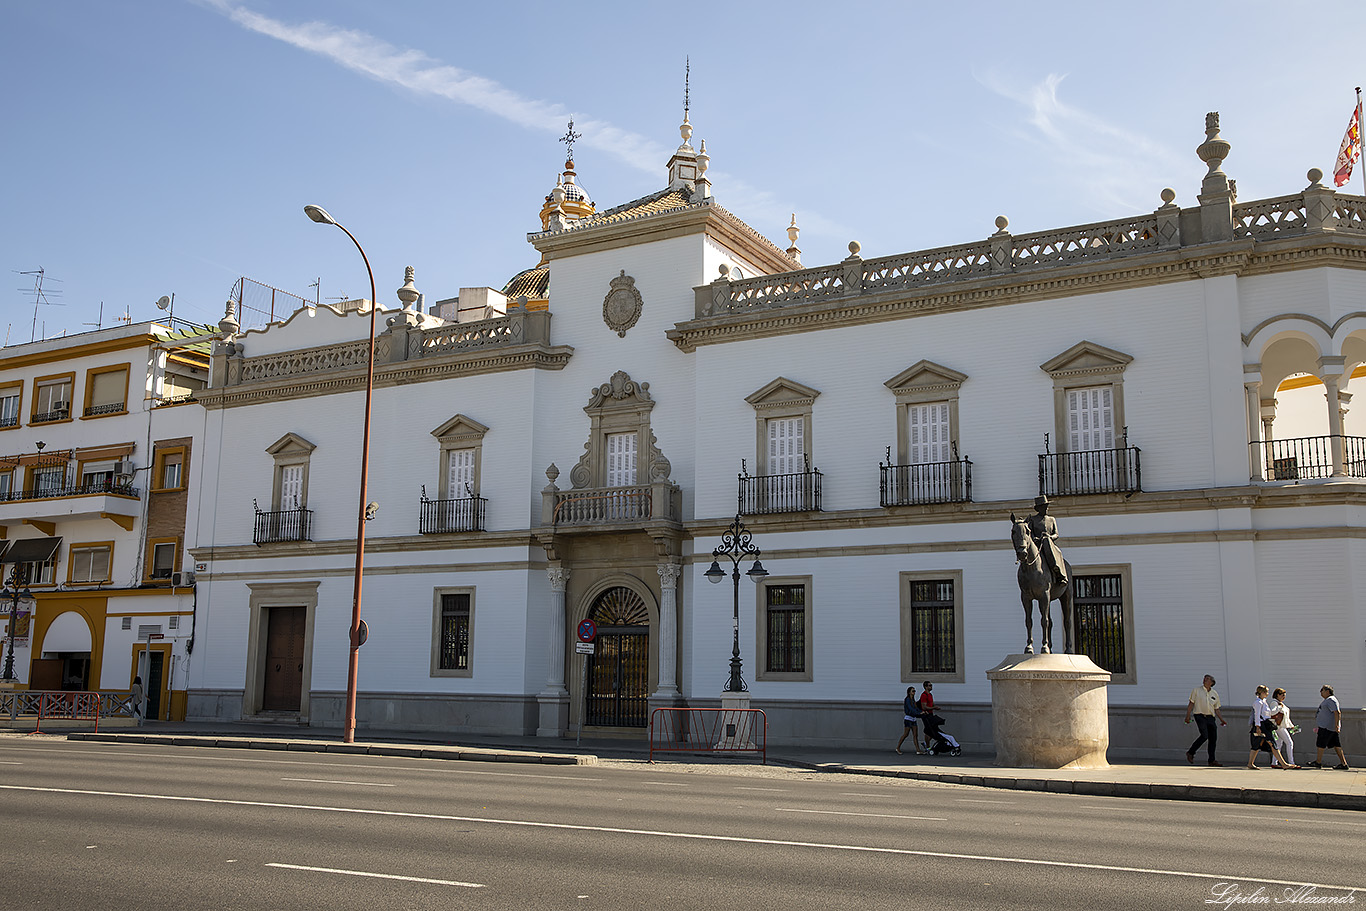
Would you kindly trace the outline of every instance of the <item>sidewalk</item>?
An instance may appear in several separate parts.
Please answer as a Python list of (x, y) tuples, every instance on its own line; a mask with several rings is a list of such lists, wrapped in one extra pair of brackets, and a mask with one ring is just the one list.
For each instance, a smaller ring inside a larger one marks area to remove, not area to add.
[[(1187, 764), (1178, 751), (1171, 763), (1117, 763), (1104, 770), (1007, 769), (994, 766), (991, 756), (966, 754), (959, 757), (900, 755), (891, 750), (777, 746), (768, 750), (768, 762), (820, 771), (925, 780), (982, 787), (1097, 796), (1187, 800), (1366, 811), (1366, 771), (1246, 769), (1244, 756), (1229, 754), (1224, 768)], [(344, 744), (339, 730), (225, 723), (150, 723), (143, 727), (94, 732), (74, 730), (66, 735), (72, 740), (133, 743), (157, 742), (181, 745), (400, 756), (453, 760), (589, 765), (603, 759), (649, 760), (649, 746), (644, 740), (586, 739), (577, 747), (572, 739), (471, 735), (455, 741), (429, 733), (400, 734)], [(655, 753), (657, 762), (732, 762), (737, 760), (709, 760), (704, 754)]]

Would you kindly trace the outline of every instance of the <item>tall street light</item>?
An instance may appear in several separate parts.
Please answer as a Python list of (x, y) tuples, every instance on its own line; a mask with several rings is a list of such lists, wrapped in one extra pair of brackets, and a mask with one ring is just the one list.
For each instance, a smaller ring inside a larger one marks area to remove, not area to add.
[(718, 561), (720, 556), (726, 556), (733, 564), (732, 576), (734, 590), (733, 645), (729, 679), (724, 692), (735, 693), (743, 692), (747, 689), (743, 680), (739, 643), (739, 563), (750, 554), (754, 557), (754, 563), (746, 573), (756, 584), (769, 574), (758, 560), (761, 550), (752, 544), (752, 534), (741, 520), (741, 515), (737, 514), (727, 531), (723, 533), (720, 546), (713, 550), (714, 561), (704, 575), (711, 583), (719, 583), (726, 575)]
[(14, 670), (14, 650), (18, 619), (18, 611), (21, 601), (30, 602), (34, 600), (31, 591), (26, 587), (20, 590), (19, 583), (19, 564), (14, 564), (11, 571), (10, 580), (10, 589), (0, 592), (0, 598), (10, 602), (10, 609), (8, 639), (8, 649), (3, 672), (3, 679), (7, 681), (17, 680)]
[(349, 657), (345, 716), (343, 738), (346, 743), (354, 742), (356, 715), (359, 647), (363, 644), (361, 614), (365, 535), (367, 515), (367, 489), (372, 395), (373, 391), (375, 320), (377, 302), (373, 272), (365, 252), (353, 234), (321, 208), (308, 204), (304, 209), (306, 215), (314, 222), (338, 227), (351, 239), (364, 260), (370, 282), (371, 296), (366, 385), (355, 560), (352, 615), (349, 633)]

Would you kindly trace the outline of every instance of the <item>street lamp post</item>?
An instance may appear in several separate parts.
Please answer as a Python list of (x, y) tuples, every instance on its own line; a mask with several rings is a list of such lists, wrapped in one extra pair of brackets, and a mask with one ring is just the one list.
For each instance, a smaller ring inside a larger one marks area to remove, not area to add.
[(711, 583), (719, 583), (726, 575), (718, 561), (720, 556), (725, 556), (734, 564), (731, 575), (734, 589), (733, 644), (729, 678), (724, 693), (739, 693), (747, 690), (742, 674), (742, 663), (739, 644), (739, 563), (747, 556), (754, 556), (754, 563), (746, 573), (756, 584), (769, 573), (758, 560), (761, 550), (752, 544), (752, 534), (741, 520), (741, 515), (737, 514), (729, 528), (723, 533), (720, 546), (713, 550), (714, 561), (704, 575)]
[(10, 610), (8, 636), (8, 645), (3, 674), (4, 681), (12, 681), (17, 680), (14, 670), (14, 651), (17, 626), (19, 605), (21, 601), (33, 601), (33, 595), (27, 587), (20, 591), (19, 582), (19, 564), (14, 564), (11, 571), (9, 589), (0, 593), (0, 597), (10, 602)]
[(374, 372), (375, 319), (377, 304), (373, 272), (365, 252), (353, 234), (318, 206), (308, 205), (303, 208), (308, 217), (316, 223), (333, 225), (339, 228), (352, 240), (363, 259), (369, 276), (371, 295), (366, 384), (355, 563), (354, 568), (353, 605), (349, 636), (349, 656), (345, 715), (343, 738), (346, 743), (354, 742), (356, 715), (359, 647), (362, 643), (361, 628), (362, 581), (364, 562), (365, 528), (367, 517), (367, 491), (371, 413)]

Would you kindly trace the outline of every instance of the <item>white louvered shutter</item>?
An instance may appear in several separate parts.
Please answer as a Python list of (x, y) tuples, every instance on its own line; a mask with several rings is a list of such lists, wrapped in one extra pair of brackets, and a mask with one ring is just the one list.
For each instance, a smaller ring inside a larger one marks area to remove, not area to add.
[(1103, 386), (1069, 389), (1067, 393), (1069, 440), (1068, 451), (1075, 452), (1115, 448), (1112, 405), (1113, 387)]
[(471, 449), (451, 450), (448, 455), (447, 499), (466, 499), (474, 496), (475, 480), (475, 450)]
[(611, 487), (631, 486), (637, 484), (637, 437), (635, 433), (607, 434), (606, 441), (607, 447), (606, 486)]
[(909, 464), (923, 464), (951, 461), (949, 414), (949, 405), (945, 402), (908, 406)]
[(305, 505), (304, 482), (304, 465), (288, 465), (281, 468), (280, 501), (278, 508), (282, 510), (299, 508)]
[(804, 459), (804, 418), (773, 418), (767, 422), (768, 438), (768, 463), (767, 474), (772, 475), (795, 474), (805, 470)]

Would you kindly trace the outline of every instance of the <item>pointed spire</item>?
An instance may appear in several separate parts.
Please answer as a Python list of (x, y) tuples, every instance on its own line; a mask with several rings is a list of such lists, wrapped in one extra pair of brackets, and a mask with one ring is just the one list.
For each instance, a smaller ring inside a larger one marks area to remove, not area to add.
[(683, 120), (679, 128), (682, 141), (668, 163), (669, 189), (693, 189), (699, 176), (697, 154), (696, 150), (690, 144), (693, 128), (689, 120), (690, 106), (690, 58), (685, 65), (685, 92)]
[(574, 122), (572, 116), (567, 123), (567, 131), (558, 141), (565, 143), (567, 148), (564, 171), (557, 175), (555, 188), (546, 196), (540, 215), (543, 230), (562, 230), (596, 213), (596, 207), (586, 191), (577, 184), (573, 150), (574, 143), (584, 135), (574, 130)]

